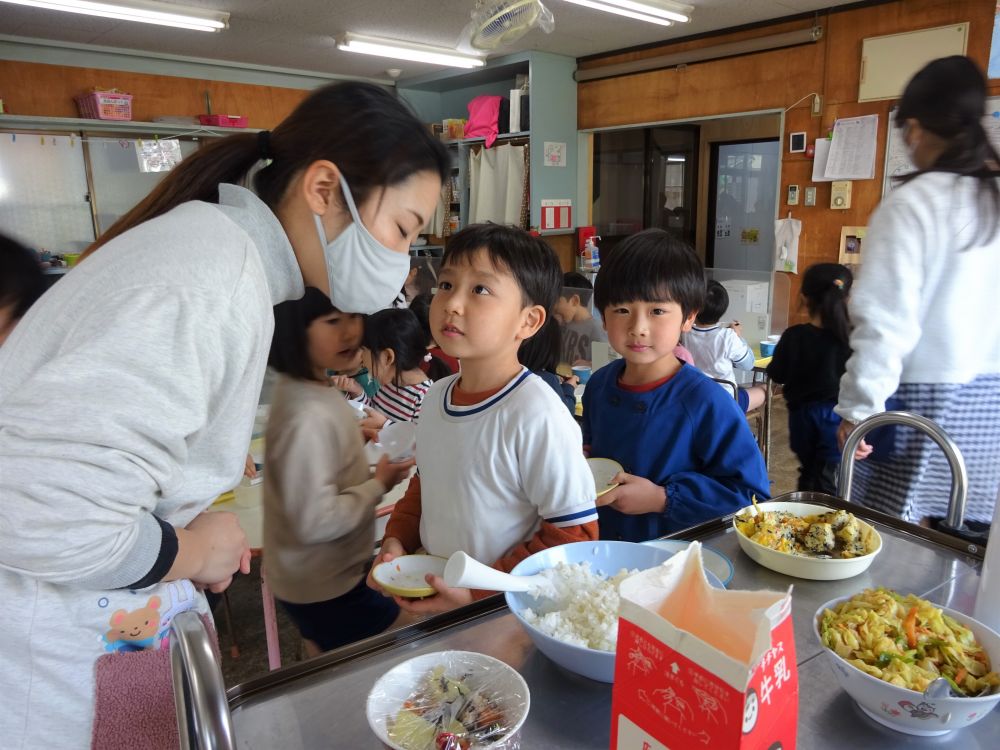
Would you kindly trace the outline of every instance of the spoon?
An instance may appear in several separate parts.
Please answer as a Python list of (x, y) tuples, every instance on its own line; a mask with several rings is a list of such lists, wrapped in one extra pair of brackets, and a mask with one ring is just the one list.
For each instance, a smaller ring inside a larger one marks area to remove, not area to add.
[(466, 588), (510, 592), (524, 592), (539, 593), (553, 591), (552, 583), (541, 574), (526, 576), (515, 576), (492, 568), (472, 558), (464, 552), (458, 550), (448, 559), (443, 576), (446, 584), (450, 587)]
[(923, 693), (923, 697), (928, 700), (932, 700), (949, 697), (965, 697), (954, 691), (949, 681), (942, 676), (931, 681)]

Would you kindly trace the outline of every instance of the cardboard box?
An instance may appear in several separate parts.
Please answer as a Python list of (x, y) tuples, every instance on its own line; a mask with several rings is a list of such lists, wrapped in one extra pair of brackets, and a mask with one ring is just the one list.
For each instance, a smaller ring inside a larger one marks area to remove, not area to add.
[(633, 575), (621, 584), (621, 605), (612, 706), (611, 750), (693, 750), (697, 749), (794, 750), (796, 739), (798, 685), (790, 593), (733, 591), (711, 589), (703, 573), (700, 544), (696, 542), (662, 566)]

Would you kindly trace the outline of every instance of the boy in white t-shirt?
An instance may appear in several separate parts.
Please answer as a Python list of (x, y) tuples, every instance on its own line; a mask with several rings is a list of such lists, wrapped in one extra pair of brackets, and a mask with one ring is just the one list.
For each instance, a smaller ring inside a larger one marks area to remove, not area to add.
[[(753, 369), (755, 358), (753, 351), (741, 335), (741, 328), (738, 320), (728, 324), (719, 324), (729, 305), (729, 298), (725, 287), (718, 281), (708, 280), (704, 306), (698, 313), (693, 327), (682, 336), (684, 345), (692, 355), (695, 366), (710, 377), (735, 382), (734, 368), (748, 371)], [(746, 413), (762, 405), (765, 397), (764, 386), (738, 387), (736, 396), (740, 406)], [(722, 384), (728, 391), (728, 385)]]
[[(459, 550), (504, 572), (535, 551), (570, 542), (598, 539), (595, 483), (581, 451), (581, 431), (551, 387), (518, 363), (518, 346), (541, 328), (559, 296), (562, 280), (557, 257), (548, 245), (518, 229), (489, 224), (470, 226), (453, 236), (444, 255), (429, 318), (433, 335), (445, 353), (461, 360), (461, 373), (437, 381), (425, 397), (417, 430), (417, 473), (388, 521), (377, 564), (421, 549), (444, 558)], [(438, 594), (423, 600), (396, 599), (403, 609), (416, 613), (444, 612), (491, 593), (448, 588), (439, 576), (426, 577)]]

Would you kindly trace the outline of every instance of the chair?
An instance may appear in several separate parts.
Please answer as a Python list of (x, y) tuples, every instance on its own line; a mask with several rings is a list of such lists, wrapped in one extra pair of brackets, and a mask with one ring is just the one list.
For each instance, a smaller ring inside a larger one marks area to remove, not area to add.
[[(765, 372), (762, 384), (765, 385), (765, 400), (761, 406), (746, 413), (748, 419), (752, 419), (756, 424), (755, 430), (758, 446), (764, 459), (766, 468), (768, 468), (769, 452), (769, 418), (770, 414), (769, 405), (771, 394), (769, 383)], [(734, 381), (721, 378), (712, 377), (712, 380), (731, 390), (733, 398), (738, 402), (738, 395), (739, 387)], [(753, 383), (757, 383), (757, 372), (755, 368)]]

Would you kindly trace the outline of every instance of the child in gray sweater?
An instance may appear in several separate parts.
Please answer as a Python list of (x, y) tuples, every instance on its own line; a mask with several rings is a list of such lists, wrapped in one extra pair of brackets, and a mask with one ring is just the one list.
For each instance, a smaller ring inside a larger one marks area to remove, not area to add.
[(264, 483), (264, 569), (270, 587), (311, 648), (323, 652), (384, 631), (396, 621), (399, 611), (395, 603), (364, 585), (373, 549), (375, 509), (383, 495), (409, 474), (413, 461), (390, 464), (384, 455), (371, 473), (354, 411), (326, 375), (326, 370), (340, 370), (357, 357), (362, 337), (362, 316), (338, 312), (323, 293), (307, 287), (304, 298), (275, 306), (275, 330), (268, 364), (280, 373), (267, 426)]

